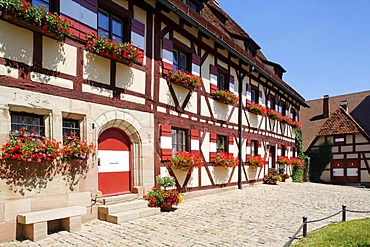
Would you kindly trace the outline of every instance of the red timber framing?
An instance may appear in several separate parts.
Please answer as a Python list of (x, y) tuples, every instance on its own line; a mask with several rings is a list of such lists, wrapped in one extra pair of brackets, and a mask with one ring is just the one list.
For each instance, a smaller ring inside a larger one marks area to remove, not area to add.
[[(75, 37), (68, 37), (62, 42), (76, 48), (76, 71), (75, 76), (42, 67), (44, 39), (41, 33), (33, 32), (33, 66), (6, 58), (0, 58), (0, 64), (18, 69), (18, 79), (1, 75), (0, 86), (19, 89), (101, 105), (139, 112), (152, 113), (154, 117), (154, 142), (154, 176), (161, 175), (164, 166), (170, 175), (176, 176), (170, 166), (170, 161), (172, 156), (171, 135), (171, 128), (179, 128), (188, 130), (187, 140), (190, 152), (199, 154), (205, 161), (204, 169), (198, 169), (196, 177), (192, 177), (191, 170), (181, 185), (176, 179), (177, 187), (184, 191), (204, 189), (229, 185), (236, 185), (235, 176), (235, 169), (230, 169), (228, 178), (225, 183), (218, 184), (214, 176), (212, 161), (216, 154), (216, 134), (228, 137), (228, 150), (234, 157), (238, 157), (238, 144), (242, 142), (244, 157), (249, 157), (247, 151), (250, 140), (258, 140), (259, 155), (267, 152), (267, 143), (293, 147), (295, 142), (292, 128), (278, 121), (272, 121), (266, 116), (258, 116), (249, 112), (248, 88), (253, 84), (258, 90), (257, 98), (261, 104), (267, 105), (267, 95), (274, 91), (276, 100), (285, 102), (297, 111), (300, 109), (299, 96), (293, 96), (282, 92), (269, 77), (257, 72), (252, 73), (250, 65), (230, 53), (206, 35), (184, 20), (176, 22), (166, 12), (161, 4), (152, 5), (143, 0), (128, 1), (127, 8), (110, 1), (97, 1), (92, 5), (97, 13), (97, 7), (111, 10), (127, 19), (129, 24), (126, 33), (128, 41), (135, 33), (145, 37), (144, 62), (132, 64), (131, 68), (145, 74), (141, 83), (145, 84), (143, 92), (128, 88), (119, 87), (117, 82), (120, 63), (109, 58), (109, 81), (102, 81), (84, 78), (86, 57), (84, 35), (91, 31), (97, 31), (72, 18)], [(191, 73), (202, 76), (201, 85), (197, 88), (190, 90), (175, 86), (165, 78), (168, 72), (173, 70), (173, 50), (175, 46), (187, 49)], [(218, 77), (220, 72), (224, 75), (228, 88), (236, 93), (238, 85), (243, 84), (244, 105), (239, 105), (238, 101), (229, 105), (214, 101), (212, 95), (217, 89)], [(73, 81), (73, 88), (66, 88), (33, 82), (31, 72)], [(235, 120), (240, 106), (243, 113), (242, 140), (238, 139), (238, 124)], [(82, 91), (87, 86), (111, 92), (111, 97)], [(138, 14), (136, 9), (145, 16), (145, 23), (138, 23), (136, 19)], [(127, 99), (121, 95), (144, 100), (142, 104)], [(243, 167), (243, 183), (248, 183), (246, 167)], [(259, 173), (263, 175), (268, 171), (262, 168)], [(250, 57), (254, 62), (257, 58)], [(164, 100), (164, 91), (167, 93)], [(214, 28), (210, 23), (210, 29)], [(242, 164), (246, 165), (245, 159)]]

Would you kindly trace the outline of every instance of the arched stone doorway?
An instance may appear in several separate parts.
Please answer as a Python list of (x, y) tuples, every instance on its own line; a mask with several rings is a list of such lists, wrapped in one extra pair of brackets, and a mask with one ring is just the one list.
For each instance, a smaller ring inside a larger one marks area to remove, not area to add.
[[(113, 128), (122, 132), (126, 135), (131, 144), (130, 153), (130, 191), (118, 193), (118, 194), (122, 194), (130, 192), (138, 193), (140, 189), (143, 185), (143, 170), (142, 147), (142, 143), (141, 138), (139, 132), (142, 128), (140, 124), (133, 116), (128, 113), (116, 110), (114, 111), (107, 112), (101, 115), (95, 120), (97, 134), (98, 140), (105, 131)], [(103, 196), (108, 196), (110, 195), (103, 192)], [(99, 180), (98, 182), (98, 186), (100, 189)], [(98, 151), (98, 157), (99, 155), (99, 149)], [(98, 147), (100, 145), (97, 143)]]
[(131, 192), (131, 184), (132, 178), (131, 174), (132, 168), (131, 159), (132, 161), (131, 148), (131, 142), (126, 133), (117, 128), (110, 128), (103, 131), (100, 135), (98, 141), (98, 187), (104, 196), (123, 194)]

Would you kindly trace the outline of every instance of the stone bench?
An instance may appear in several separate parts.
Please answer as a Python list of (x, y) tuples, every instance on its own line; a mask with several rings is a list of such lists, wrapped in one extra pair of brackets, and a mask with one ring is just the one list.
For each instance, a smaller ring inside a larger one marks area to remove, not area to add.
[(87, 213), (86, 207), (80, 206), (73, 206), (69, 207), (57, 208), (54, 209), (38, 211), (26, 213), (22, 213), (17, 215), (17, 219), (18, 223), (23, 225), (23, 233), (24, 237), (33, 241), (38, 241), (47, 237), (48, 231), (48, 221), (55, 220), (61, 220), (61, 227), (69, 232), (73, 232), (77, 231), (81, 229), (81, 216)]

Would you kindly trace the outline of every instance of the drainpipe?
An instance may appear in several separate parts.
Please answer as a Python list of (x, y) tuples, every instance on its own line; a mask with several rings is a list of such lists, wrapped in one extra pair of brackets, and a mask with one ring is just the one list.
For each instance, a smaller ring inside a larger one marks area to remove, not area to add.
[(241, 76), (240, 79), (238, 76), (238, 93), (239, 99), (238, 118), (238, 137), (239, 141), (238, 146), (239, 151), (238, 156), (239, 161), (238, 170), (238, 189), (242, 189), (242, 159), (243, 161), (242, 152), (243, 145), (242, 140), (242, 125), (243, 127), (242, 120), (242, 115), (243, 113), (242, 104), (243, 106), (242, 97), (243, 79), (247, 76), (248, 76), (253, 72), (255, 71), (255, 67), (251, 66), (249, 72)]

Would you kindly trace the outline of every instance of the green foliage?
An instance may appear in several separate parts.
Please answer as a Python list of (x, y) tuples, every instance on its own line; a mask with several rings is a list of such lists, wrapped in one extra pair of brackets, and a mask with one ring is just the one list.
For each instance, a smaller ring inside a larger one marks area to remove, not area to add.
[(368, 218), (366, 219), (356, 220), (334, 224), (331, 224), (323, 228), (312, 233), (308, 234), (308, 237), (302, 239), (292, 246), (342, 246), (370, 246), (370, 219)]
[(173, 187), (175, 185), (175, 181), (173, 177), (169, 176), (166, 176), (162, 177), (158, 175), (156, 178), (156, 180), (157, 184), (166, 189), (168, 187)]
[(48, 32), (55, 34), (57, 39), (62, 40), (65, 36), (70, 35), (70, 31), (71, 23), (65, 19), (61, 17), (56, 13), (47, 12), (45, 8), (37, 6), (32, 6), (29, 2), (25, 1), (15, 0), (0, 0), (0, 8), (5, 10), (9, 14), (28, 23), (39, 27)]
[(303, 176), (304, 170), (307, 165), (305, 161), (307, 156), (303, 153), (303, 143), (302, 132), (301, 128), (297, 128), (296, 130), (295, 128), (295, 137), (296, 145), (298, 153), (298, 157), (303, 161), (303, 166), (299, 167), (297, 166), (293, 166), (293, 170), (292, 175), (293, 182), (303, 182)]
[(325, 142), (321, 144), (320, 144), (318, 149), (313, 149), (310, 151), (308, 155), (311, 159), (310, 166), (309, 178), (311, 182), (322, 182), (320, 178), (322, 173), (329, 162), (331, 162), (332, 158), (332, 144), (329, 142)]

